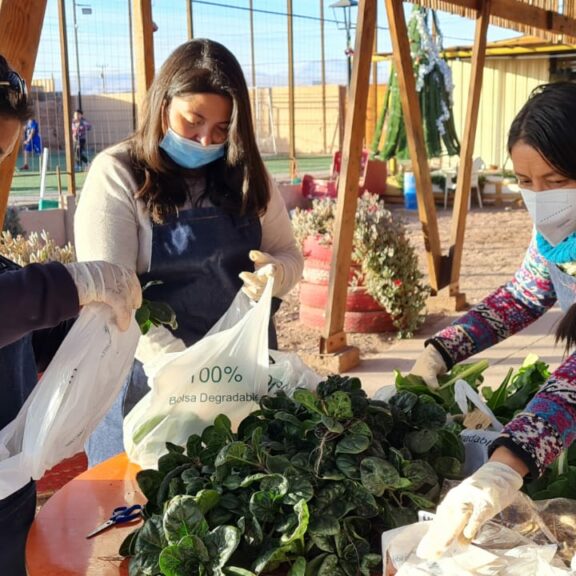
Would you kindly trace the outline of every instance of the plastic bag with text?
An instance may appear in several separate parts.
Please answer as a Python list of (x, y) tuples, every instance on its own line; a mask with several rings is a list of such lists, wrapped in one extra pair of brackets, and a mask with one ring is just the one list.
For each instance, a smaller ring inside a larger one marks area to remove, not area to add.
[(165, 354), (144, 366), (151, 390), (137, 403), (124, 419), (124, 447), (130, 460), (145, 468), (156, 468), (158, 458), (167, 452), (166, 441), (184, 446), (190, 434), (202, 432), (220, 414), (224, 414), (231, 420), (233, 428), (251, 412), (257, 409), (260, 397), (267, 393), (268, 371), (268, 330), (273, 282), (269, 281), (260, 300), (254, 304), (240, 291), (227, 311), (204, 338), (182, 352)]
[(485, 429), (466, 429), (461, 432), (460, 436), (465, 448), (465, 458), (463, 472), (465, 476), (469, 476), (489, 460), (489, 448), (492, 443), (499, 435), (503, 427), (476, 391), (464, 380), (457, 380), (454, 387), (455, 399), (461, 411), (465, 416), (468, 412), (468, 400), (481, 412), (486, 415), (490, 422), (489, 428)]
[(91, 304), (84, 307), (46, 370), (15, 419), (0, 431), (0, 499), (4, 498), (33, 479), (40, 479), (46, 471), (61, 461), (82, 451), (86, 440), (110, 407), (119, 392), (132, 364), (140, 332), (134, 318), (127, 332), (120, 332), (114, 323), (112, 309), (104, 304)]

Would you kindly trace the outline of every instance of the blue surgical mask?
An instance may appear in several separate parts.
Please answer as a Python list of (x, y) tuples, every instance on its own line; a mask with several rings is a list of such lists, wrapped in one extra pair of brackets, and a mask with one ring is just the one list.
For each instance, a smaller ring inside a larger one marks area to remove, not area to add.
[(159, 146), (164, 150), (173, 161), (184, 168), (195, 169), (210, 163), (220, 158), (224, 155), (226, 143), (204, 146), (200, 143), (183, 137), (175, 132), (169, 127)]

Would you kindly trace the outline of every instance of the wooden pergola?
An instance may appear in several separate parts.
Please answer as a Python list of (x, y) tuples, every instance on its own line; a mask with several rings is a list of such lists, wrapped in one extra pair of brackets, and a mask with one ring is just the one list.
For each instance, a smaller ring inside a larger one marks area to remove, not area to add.
[[(458, 175), (449, 248), (446, 253), (442, 253), (420, 112), (411, 60), (402, 0), (384, 0), (389, 23), (395, 65), (398, 75), (412, 167), (416, 178), (419, 217), (422, 227), (430, 281), (433, 293), (432, 301), (457, 310), (466, 302), (459, 288), (459, 283), (470, 182), (472, 157), (476, 130), (488, 25), (492, 24), (510, 28), (551, 41), (576, 43), (576, 2), (552, 0), (411, 0), (416, 4), (473, 19), (476, 23), (465, 130), (462, 136), (460, 169)], [(344, 371), (359, 362), (359, 351), (347, 345), (347, 334), (343, 331), (348, 273), (350, 265), (357, 198), (357, 186), (368, 95), (370, 69), (375, 36), (377, 0), (360, 0), (351, 84), (348, 94), (348, 110), (344, 132), (341, 177), (339, 181), (335, 238), (329, 285), (329, 298), (325, 322), (318, 351), (334, 371)], [(0, 52), (31, 83), (46, 7), (47, 0), (0, 0)], [(150, 0), (131, 0), (133, 11), (133, 37), (137, 84), (137, 103), (141, 101), (154, 75), (152, 9)], [(17, 154), (15, 152), (0, 168), (0, 222), (4, 216)], [(66, 42), (64, 0), (59, 0), (61, 40)], [(71, 156), (67, 168), (70, 190), (74, 188)], [(62, 65), (66, 82), (68, 66), (64, 50)], [(69, 102), (64, 98), (64, 116), (69, 119)], [(71, 134), (67, 124), (65, 134), (68, 150)], [(292, 0), (287, 0), (287, 10), (291, 14)], [(63, 93), (69, 92), (65, 85)]]

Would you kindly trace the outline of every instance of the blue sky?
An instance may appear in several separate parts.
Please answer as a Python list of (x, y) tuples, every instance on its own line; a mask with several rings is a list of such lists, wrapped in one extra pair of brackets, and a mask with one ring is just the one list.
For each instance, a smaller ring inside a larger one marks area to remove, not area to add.
[[(102, 91), (112, 92), (130, 89), (129, 7), (132, 0), (86, 0), (76, 2), (78, 46), (82, 91), (86, 93)], [(233, 51), (243, 66), (249, 85), (252, 77), (250, 43), (249, 12), (249, 0), (193, 0), (194, 32), (196, 37), (208, 37), (223, 43)], [(253, 0), (254, 14), (256, 84), (262, 86), (287, 84), (287, 47), (286, 0)], [(320, 82), (320, 0), (293, 0), (296, 84), (308, 84)], [(153, 0), (153, 20), (158, 24), (158, 31), (154, 34), (155, 48), (155, 61), (157, 68), (177, 45), (186, 40), (186, 0)], [(59, 43), (57, 0), (49, 0), (35, 72), (35, 78), (53, 77), (59, 87), (61, 74)], [(330, 4), (335, 0), (324, 0), (326, 73), (328, 83), (346, 83), (345, 31), (337, 27)], [(441, 29), (445, 46), (472, 44), (474, 35), (474, 21), (439, 12)], [(74, 38), (72, 0), (66, 0), (69, 59), (72, 92), (76, 92), (76, 52)], [(383, 1), (378, 0), (378, 51), (390, 51), (390, 41)], [(489, 27), (489, 41), (518, 36), (513, 30)], [(380, 81), (387, 80), (387, 64), (379, 64)], [(405, 4), (407, 15), (413, 7), (409, 4)], [(91, 14), (85, 14), (86, 8), (91, 8)]]

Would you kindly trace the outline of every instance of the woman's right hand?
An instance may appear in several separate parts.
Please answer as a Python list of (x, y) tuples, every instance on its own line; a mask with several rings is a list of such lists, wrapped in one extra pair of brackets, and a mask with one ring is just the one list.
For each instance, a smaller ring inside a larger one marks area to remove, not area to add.
[(134, 310), (140, 307), (142, 303), (142, 293), (140, 283), (135, 272), (123, 266), (102, 261), (72, 263), (64, 265), (72, 277), (77, 289), (80, 306), (95, 302), (107, 303), (114, 310), (116, 322), (120, 330), (124, 331), (128, 329)]
[(418, 358), (410, 371), (410, 373), (421, 377), (429, 388), (433, 390), (438, 389), (438, 376), (447, 372), (447, 367), (441, 355), (436, 349), (435, 347), (429, 344), (425, 348)]

